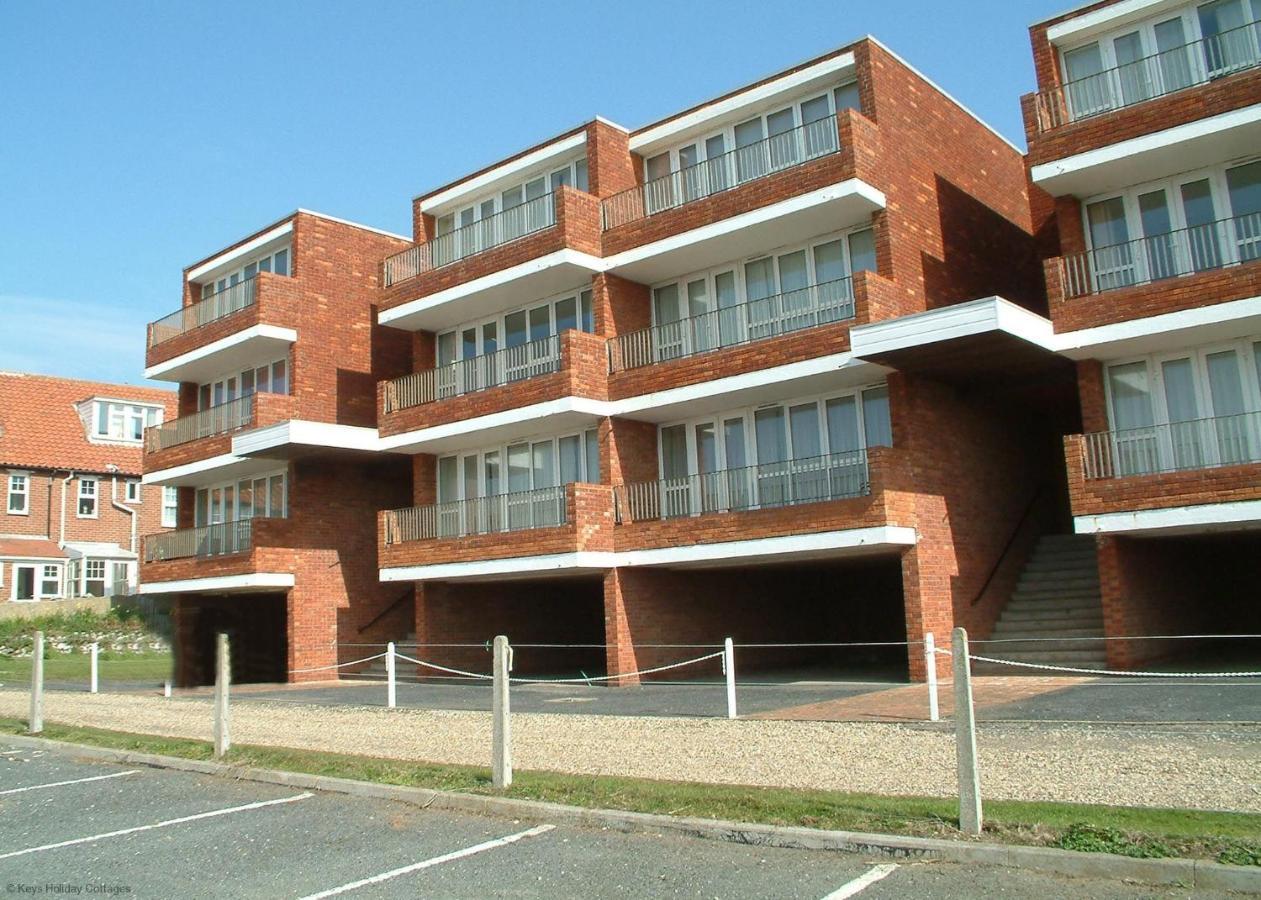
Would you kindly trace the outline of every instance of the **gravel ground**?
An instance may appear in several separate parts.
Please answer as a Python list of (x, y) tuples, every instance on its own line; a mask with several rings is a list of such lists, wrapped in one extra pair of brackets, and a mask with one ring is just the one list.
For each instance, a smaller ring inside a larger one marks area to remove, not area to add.
[[(518, 768), (702, 782), (899, 794), (951, 796), (956, 790), (953, 736), (949, 728), (890, 724), (658, 718), (516, 713), (513, 718), (514, 762)], [(995, 799), (1020, 799), (1261, 812), (1261, 730), (1239, 726), (1226, 731), (985, 724), (978, 734), (984, 796)], [(234, 704), (232, 730), (235, 742), (481, 766), (490, 765), (491, 721), (486, 713), (321, 706), (251, 701)], [(45, 695), (45, 718), (51, 722), (208, 740), (211, 736), (211, 703), (207, 699), (51, 692)], [(27, 692), (0, 689), (0, 715), (25, 718), (30, 708)]]

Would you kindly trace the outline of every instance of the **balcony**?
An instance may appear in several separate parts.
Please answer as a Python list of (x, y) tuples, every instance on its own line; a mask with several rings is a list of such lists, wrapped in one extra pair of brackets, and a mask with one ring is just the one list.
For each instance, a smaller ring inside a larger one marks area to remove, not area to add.
[(886, 204), (884, 194), (865, 179), (880, 180), (879, 130), (874, 123), (852, 109), (827, 117), (671, 173), (604, 199), (601, 204), (602, 245), (607, 271), (648, 284), (701, 269), (865, 221)]
[[(507, 309), (523, 296), (545, 296), (571, 288), (599, 269), (600, 244), (599, 201), (591, 195), (565, 185), (554, 192), (427, 241), (387, 258), (383, 264), (382, 323), (410, 330), (437, 330)], [(463, 301), (457, 309), (451, 306), (456, 300)]]
[(763, 340), (853, 318), (855, 314), (853, 287), (850, 277), (832, 281), (743, 303), (610, 338), (608, 346), (610, 372), (621, 372)]
[(1057, 331), (1072, 330), (1257, 296), (1261, 291), (1261, 212), (1066, 255), (1049, 263), (1051, 311)]
[(158, 471), (232, 452), (231, 435), (245, 429), (275, 424), (294, 418), (296, 403), (293, 395), (263, 393), (244, 396), (222, 404), (148, 428), (145, 433), (145, 471)]
[[(1078, 531), (1144, 531), (1162, 518), (1143, 511), (1212, 507), (1239, 517), (1237, 508), (1251, 502), (1261, 507), (1261, 411), (1066, 437), (1066, 455), (1073, 512), (1078, 519)], [(1165, 514), (1163, 526), (1173, 528), (1194, 525), (1193, 517)], [(1260, 510), (1246, 513), (1245, 520), (1261, 519)]]
[(145, 377), (176, 381), (201, 381), (259, 360), (284, 355), (297, 337), (295, 327), (301, 312), (298, 289), (294, 278), (268, 273), (260, 273), (192, 304), (148, 325)]
[(255, 518), (149, 535), (144, 538), (140, 576), (142, 594), (255, 591), (281, 589), (294, 585), (291, 555), (283, 548), (292, 543), (288, 518)]
[(477, 440), (499, 440), (514, 431), (553, 431), (581, 423), (574, 419), (582, 400), (601, 401), (607, 399), (607, 353), (603, 337), (571, 329), (561, 334), (380, 383), (379, 395), (379, 426), (382, 437), (394, 439), (388, 449), (410, 452), (435, 452), (423, 431), (444, 427), (445, 437), (460, 443), (477, 433)]
[(380, 562), (383, 580), (412, 580), (476, 576), (479, 567), (488, 575), (496, 568), (485, 563), (522, 558), (555, 557), (553, 568), (576, 570), (590, 568), (582, 560), (583, 553), (612, 551), (613, 510), (610, 487), (590, 484), (570, 484), (383, 512), (380, 516)]

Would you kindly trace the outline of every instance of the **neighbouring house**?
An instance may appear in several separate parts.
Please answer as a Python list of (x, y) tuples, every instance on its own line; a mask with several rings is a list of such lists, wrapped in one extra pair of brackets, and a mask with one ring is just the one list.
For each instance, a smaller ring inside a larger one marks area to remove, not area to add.
[(144, 429), (171, 416), (175, 409), (175, 393), (166, 390), (0, 371), (0, 603), (135, 594), (137, 587), (139, 539), (143, 534), (175, 526), (175, 491), (141, 484)]

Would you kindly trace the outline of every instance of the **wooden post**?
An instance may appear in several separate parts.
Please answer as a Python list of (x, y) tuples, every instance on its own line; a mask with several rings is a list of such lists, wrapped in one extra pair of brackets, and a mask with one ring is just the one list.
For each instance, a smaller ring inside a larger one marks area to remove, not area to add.
[(929, 714), (930, 721), (939, 722), (939, 705), (936, 648), (933, 634), (930, 632), (925, 635), (924, 647), (927, 679)]
[(99, 642), (93, 642), (90, 646), (90, 693), (97, 694), (99, 689)]
[(217, 637), (216, 654), (216, 673), (214, 697), (214, 756), (223, 757), (231, 746), (230, 733), (230, 718), (229, 697), (231, 677), (230, 666), (230, 648), (227, 633), (219, 633)]
[(44, 632), (36, 631), (34, 636), (31, 679), (30, 712), (28, 726), (28, 732), (32, 734), (40, 734), (43, 729), (43, 677)]
[(954, 704), (960, 819), (961, 830), (967, 834), (979, 835), (982, 830), (982, 804), (977, 756), (975, 721), (967, 634), (964, 628), (954, 628), (951, 651), (953, 660)]
[(734, 649), (733, 640), (729, 637), (725, 639), (722, 659), (726, 682), (727, 718), (732, 719), (737, 718), (737, 710), (735, 680)]
[(394, 642), (387, 642), (386, 658), (387, 692), (387, 707), (392, 709), (396, 707), (396, 669), (395, 646)]
[(510, 723), (509, 676), (511, 669), (511, 649), (506, 636), (496, 636), (493, 645), (493, 716), (492, 739), (492, 780), (494, 788), (505, 789), (512, 784), (511, 734)]

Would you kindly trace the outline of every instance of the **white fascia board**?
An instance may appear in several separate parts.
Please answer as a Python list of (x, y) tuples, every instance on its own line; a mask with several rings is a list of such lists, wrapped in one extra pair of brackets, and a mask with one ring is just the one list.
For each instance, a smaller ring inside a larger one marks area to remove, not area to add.
[(413, 239), (410, 237), (349, 220), (333, 216), (323, 213), (303, 208), (299, 208), (297, 212), (336, 223), (367, 231), (412, 243)]
[(165, 485), (186, 478), (247, 461), (244, 457), (231, 454), (222, 454), (182, 465), (146, 473), (141, 477), (142, 485)]
[(211, 592), (254, 591), (285, 588), (292, 588), (297, 581), (292, 573), (251, 573), (235, 575), (166, 581), (144, 581), (139, 584), (139, 593), (143, 595), (152, 594)]
[(1101, 534), (1174, 532), (1191, 533), (1230, 530), (1234, 527), (1261, 527), (1261, 500), (1246, 501), (1164, 508), (1074, 517), (1074, 531), (1079, 534)]
[(88, 542), (66, 541), (65, 548), (75, 551), (83, 556), (116, 558), (121, 559), (137, 559), (138, 555), (131, 551), (126, 550), (116, 543), (104, 542)]
[(851, 331), (851, 351), (856, 358), (997, 331), (1005, 332), (1044, 349), (1053, 350), (1056, 344), (1052, 323), (1047, 319), (1000, 297), (995, 296), (855, 327)]
[[(1049, 162), (1033, 166), (1030, 174), (1033, 182), (1054, 192), (1058, 190), (1047, 182), (1079, 174), (1097, 167), (1118, 163), (1130, 157), (1171, 148), (1185, 142), (1211, 137), (1241, 127), (1261, 122), (1261, 103), (1126, 140)], [(1194, 164), (1188, 163), (1186, 168), (1195, 168)]]
[(1242, 337), (1261, 330), (1261, 297), (1248, 298), (1056, 334), (1053, 346), (1056, 351), (1072, 359), (1096, 358), (1102, 354), (1115, 356), (1177, 348), (1194, 342)]
[(714, 239), (838, 200), (853, 197), (861, 198), (877, 209), (886, 208), (886, 198), (883, 192), (860, 179), (848, 179), (815, 191), (803, 194), (687, 231), (607, 257), (602, 262), (604, 271), (613, 271), (666, 252), (684, 249), (691, 245)]
[[(1047, 37), (1053, 43), (1069, 43), (1123, 25), (1126, 21), (1156, 14), (1162, 10), (1186, 5), (1186, 0), (1120, 0), (1122, 1), (1058, 23), (1047, 28)], [(1059, 14), (1066, 15), (1084, 7), (1077, 7)]]
[(216, 256), (190, 270), (187, 275), (188, 280), (195, 281), (207, 273), (229, 265), (246, 257), (251, 253), (269, 243), (292, 233), (295, 226), (291, 216), (289, 220), (270, 230), (225, 253)]
[(538, 574), (573, 570), (582, 571), (595, 571), (613, 568), (617, 554), (605, 551), (580, 551), (568, 553), (455, 563), (383, 568), (379, 572), (379, 581), (394, 582), (499, 577), (523, 574)]
[(492, 189), (501, 183), (523, 177), (532, 169), (544, 166), (563, 155), (586, 146), (586, 130), (577, 133), (543, 146), (510, 162), (495, 167), (477, 176), (438, 193), (421, 201), (421, 211), (428, 213), (441, 212), (445, 206), (458, 206), (461, 201)]
[[(7, 562), (33, 562), (53, 564), (64, 564), (68, 561), (68, 557), (63, 556), (59, 557), (53, 557), (20, 555), (10, 556), (0, 555), (0, 561)], [(0, 602), (3, 602), (1, 597)]]
[(704, 128), (723, 118), (735, 116), (786, 93), (803, 89), (812, 82), (854, 67), (854, 54), (848, 51), (811, 66), (745, 90), (654, 126), (649, 126), (632, 135), (629, 141), (630, 150), (637, 152), (651, 152), (656, 146), (680, 139), (690, 131)]
[(620, 552), (616, 554), (618, 566), (666, 566), (737, 560), (755, 560), (761, 557), (788, 557), (800, 555), (841, 554), (847, 551), (861, 551), (879, 548), (903, 548), (917, 544), (917, 534), (914, 528), (899, 526), (876, 526), (871, 527), (707, 544), (702, 544)]
[(378, 430), (373, 428), (303, 420), (289, 420), (273, 425), (241, 432), (232, 437), (232, 454), (242, 457), (289, 445), (301, 445), (327, 448), (376, 452), (379, 447)]
[(543, 423), (550, 419), (573, 416), (599, 419), (614, 415), (615, 405), (611, 402), (573, 396), (568, 396), (518, 408), (429, 427), (380, 438), (376, 445), (382, 452), (433, 452), (422, 448), (450, 441), (469, 439), (473, 436), (500, 429), (520, 426), (524, 433), (530, 431), (534, 423)]
[(594, 274), (605, 270), (605, 261), (592, 255), (570, 249), (562, 249), (541, 257), (422, 297), (381, 312), (378, 317), (380, 324), (389, 325), (411, 316), (451, 303), (468, 298), (484, 291), (504, 287), (519, 279), (559, 266), (577, 266)]
[(143, 374), (146, 379), (162, 380), (166, 374), (260, 338), (289, 343), (297, 342), (297, 333), (295, 329), (259, 323), (206, 345), (146, 368)]

